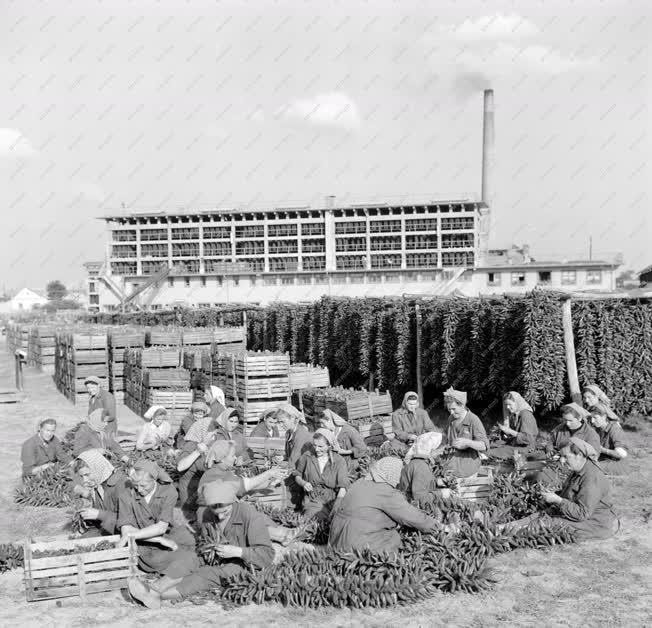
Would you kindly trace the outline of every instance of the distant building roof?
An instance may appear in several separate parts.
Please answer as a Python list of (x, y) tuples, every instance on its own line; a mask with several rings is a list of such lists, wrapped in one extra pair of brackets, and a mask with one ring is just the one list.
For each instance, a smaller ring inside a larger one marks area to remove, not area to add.
[(476, 270), (510, 270), (512, 271), (533, 269), (546, 270), (546, 269), (555, 270), (585, 268), (593, 268), (598, 269), (611, 268), (615, 269), (619, 265), (612, 262), (591, 260), (574, 260), (566, 262), (550, 261), (535, 261), (527, 263), (517, 263), (487, 264), (477, 268)]

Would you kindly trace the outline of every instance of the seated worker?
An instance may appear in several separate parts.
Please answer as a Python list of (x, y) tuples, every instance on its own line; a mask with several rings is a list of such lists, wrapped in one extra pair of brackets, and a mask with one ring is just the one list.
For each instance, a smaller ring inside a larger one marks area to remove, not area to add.
[(216, 439), (228, 440), (234, 442), (236, 446), (236, 454), (240, 464), (247, 464), (250, 460), (249, 452), (236, 409), (231, 408), (227, 408), (217, 417), (209, 427), (209, 431), (215, 430)]
[(155, 405), (149, 408), (144, 415), (146, 422), (142, 427), (135, 445), (136, 450), (141, 451), (159, 450), (169, 448), (173, 445), (173, 440), (171, 435), (172, 427), (166, 419), (167, 415), (167, 411), (164, 407)]
[(347, 465), (344, 459), (332, 449), (336, 435), (321, 427), (314, 433), (312, 451), (305, 452), (299, 459), (293, 472), (296, 484), (304, 490), (301, 510), (306, 517), (328, 517), (332, 509), (344, 496), (350, 484)]
[(235, 486), (228, 482), (212, 482), (204, 486), (201, 499), (210, 514), (206, 521), (219, 527), (225, 540), (216, 553), (222, 558), (220, 565), (196, 567), (189, 556), (180, 557), (177, 565), (172, 567), (179, 573), (187, 572), (189, 565), (193, 567), (188, 575), (179, 578), (169, 574), (149, 586), (141, 580), (134, 578), (129, 580), (129, 591), (131, 596), (149, 608), (160, 608), (161, 600), (175, 600), (191, 594), (223, 586), (231, 577), (244, 573), (252, 569), (262, 569), (271, 565), (274, 557), (274, 552), (263, 515), (247, 504), (237, 501)]
[(192, 402), (188, 415), (186, 415), (182, 421), (175, 438), (175, 449), (183, 449), (185, 442), (185, 437), (193, 424), (207, 416), (209, 412), (209, 408), (207, 404), (200, 401)]
[(74, 470), (80, 478), (82, 483), (82, 487), (75, 487), (75, 492), (88, 499), (91, 505), (81, 510), (81, 516), (92, 525), (84, 536), (96, 536), (100, 534), (111, 535), (120, 533), (117, 527), (118, 503), (120, 493), (126, 491), (126, 485), (127, 479), (123, 472), (115, 469), (111, 463), (97, 450), (87, 450), (79, 455), (74, 464)]
[(573, 436), (561, 450), (561, 455), (571, 472), (559, 494), (548, 491), (542, 494), (544, 501), (551, 507), (544, 513), (539, 513), (505, 526), (509, 529), (517, 529), (528, 525), (534, 521), (539, 521), (545, 525), (560, 524), (574, 532), (577, 540), (602, 539), (607, 538), (615, 534), (619, 526), (619, 521), (612, 507), (610, 481), (596, 463), (598, 455), (594, 448), (585, 441)]
[(106, 425), (106, 432), (115, 438), (117, 431), (117, 419), (116, 404), (114, 396), (107, 390), (101, 388), (101, 380), (95, 376), (90, 376), (85, 379), (84, 383), (89, 394), (88, 417), (97, 410), (101, 410), (101, 415)]
[(609, 420), (616, 421), (620, 420), (611, 407), (611, 402), (608, 396), (596, 385), (592, 384), (584, 387), (582, 393), (585, 408), (590, 408), (594, 406), (602, 405), (606, 409)]
[(404, 397), (401, 407), (392, 413), (392, 425), (395, 436), (392, 445), (394, 449), (406, 451), (416, 438), (420, 435), (425, 433), (437, 431), (426, 411), (419, 407), (419, 398), (417, 394), (413, 392), (407, 392)]
[(129, 456), (120, 446), (111, 434), (106, 431), (106, 423), (103, 417), (102, 410), (99, 409), (92, 412), (89, 416), (86, 422), (82, 423), (76, 433), (73, 446), (73, 454), (76, 458), (82, 453), (90, 449), (100, 449), (103, 453), (110, 452), (121, 460), (125, 462), (129, 460)]
[[(599, 461), (602, 465), (605, 472), (612, 472), (623, 469), (619, 462), (627, 457), (627, 452), (625, 442), (625, 436), (622, 428), (616, 415), (600, 402), (589, 409), (591, 423), (600, 439)], [(616, 418), (610, 418), (611, 415)]]
[(276, 415), (276, 410), (268, 410), (263, 413), (259, 422), (252, 431), (250, 435), (251, 437), (264, 438), (279, 438), (280, 434), (278, 428), (278, 421)]
[(532, 448), (536, 446), (536, 440), (538, 433), (538, 426), (531, 407), (518, 392), (510, 391), (503, 396), (503, 413), (504, 421), (498, 427), (502, 433), (503, 442), (492, 444), (490, 452), (493, 457), (503, 458), (513, 455), (515, 448)]
[(329, 409), (322, 410), (321, 426), (335, 435), (335, 439), (332, 450), (344, 458), (348, 465), (351, 461), (364, 455), (367, 450), (367, 446), (359, 432), (353, 427), (348, 424), (346, 420)]
[(69, 454), (65, 452), (59, 439), (55, 436), (56, 426), (56, 420), (47, 418), (39, 422), (37, 428), (37, 433), (25, 441), (22, 446), (21, 452), (21, 456), (23, 471), (23, 477), (32, 474), (37, 474), (53, 465), (56, 462), (66, 463), (70, 462), (72, 458)]
[[(291, 470), (295, 468), (301, 456), (308, 451), (312, 450), (312, 437), (305, 425), (306, 420), (304, 416), (300, 411), (289, 404), (284, 404), (277, 409), (277, 418), (280, 423), (286, 429), (285, 437), (286, 441), (285, 446), (285, 454), (288, 466)], [(286, 484), (291, 494), (291, 502), (296, 508), (301, 504), (303, 497), (303, 492), (296, 482), (296, 478), (293, 474), (286, 479)]]
[(468, 477), (478, 472), (481, 465), (480, 453), (489, 450), (489, 444), (484, 427), (479, 418), (466, 407), (467, 397), (466, 392), (454, 390), (451, 386), (444, 394), (444, 400), (450, 415), (446, 435), (446, 445), (448, 452), (442, 459), (445, 469), (459, 478)]
[(434, 451), (438, 448), (442, 440), (442, 434), (438, 432), (432, 432), (418, 436), (410, 449), (411, 456), (403, 468), (398, 486), (398, 490), (405, 494), (409, 501), (425, 498), (432, 494), (437, 487), (436, 479), (432, 470), (431, 463)]
[(209, 409), (208, 415), (216, 419), (226, 408), (225, 395), (221, 388), (211, 385), (204, 390), (204, 402), (208, 405)]
[(394, 457), (385, 457), (375, 462), (370, 468), (368, 476), (353, 483), (344, 497), (333, 510), (329, 539), (329, 545), (335, 549), (344, 551), (368, 548), (373, 552), (395, 552), (401, 547), (401, 538), (397, 530), (398, 524), (425, 532), (432, 532), (439, 528), (438, 522), (408, 503), (403, 495), (396, 489), (402, 470), (402, 461)]
[(117, 524), (122, 537), (119, 545), (125, 545), (131, 535), (138, 545), (138, 567), (148, 573), (162, 573), (175, 578), (190, 572), (190, 567), (186, 561), (185, 568), (181, 573), (172, 564), (187, 551), (194, 557), (194, 537), (185, 525), (175, 525), (173, 513), (177, 498), (177, 492), (170, 477), (154, 461), (143, 459), (136, 462), (129, 475), (132, 486), (121, 492), (118, 499), (118, 519)]
[(590, 444), (596, 451), (600, 451), (600, 439), (598, 435), (588, 422), (589, 415), (588, 411), (583, 408), (578, 404), (573, 403), (562, 406), (561, 413), (563, 422), (552, 431), (550, 435), (550, 439), (546, 446), (546, 451), (550, 453), (554, 451), (559, 451), (569, 442), (571, 437), (576, 437)]

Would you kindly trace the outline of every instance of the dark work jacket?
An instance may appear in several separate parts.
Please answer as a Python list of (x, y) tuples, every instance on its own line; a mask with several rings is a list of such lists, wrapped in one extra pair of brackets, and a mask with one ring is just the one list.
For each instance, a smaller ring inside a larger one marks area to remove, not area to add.
[(82, 424), (76, 432), (73, 447), (73, 454), (76, 458), (81, 453), (90, 449), (101, 449), (110, 451), (119, 457), (125, 456), (125, 452), (120, 446), (111, 434), (105, 431), (103, 435), (93, 430), (85, 424)]
[(121, 533), (117, 527), (118, 507), (119, 497), (121, 493), (127, 490), (126, 486), (127, 480), (126, 476), (120, 471), (116, 470), (112, 474), (102, 485), (104, 493), (102, 497), (96, 490), (93, 490), (92, 497), (93, 502), (92, 507), (99, 510), (98, 523), (103, 532), (109, 535)]
[(100, 388), (100, 389), (97, 395), (89, 398), (88, 415), (98, 409), (103, 409), (103, 417), (107, 424), (107, 431), (113, 434), (117, 433), (117, 425), (116, 404), (114, 396), (106, 390)]
[[(486, 454), (489, 450), (489, 442), (484, 427), (479, 418), (473, 413), (468, 411), (462, 420), (450, 420), (446, 434), (446, 444), (452, 447), (452, 442), (457, 438), (462, 438), (484, 442)], [(450, 453), (444, 459), (446, 469), (458, 477), (468, 477), (478, 472), (481, 465), (480, 452), (471, 448), (463, 450), (451, 449)]]
[(429, 462), (427, 459), (415, 456), (403, 467), (398, 487), (399, 490), (405, 494), (408, 500), (418, 499), (426, 496), (432, 492), (436, 487), (436, 481)]
[(406, 408), (402, 407), (392, 413), (392, 425), (396, 440), (407, 443), (409, 434), (413, 434), (417, 436), (430, 432), (438, 431), (435, 428), (426, 411), (421, 408), (417, 408), (415, 413), (411, 413)]
[(353, 427), (347, 424), (341, 426), (340, 430), (337, 435), (337, 442), (341, 449), (347, 450), (351, 450), (353, 454), (348, 454), (344, 456), (345, 459), (352, 458), (358, 458), (365, 454), (367, 450), (367, 446), (359, 432)]
[(257, 424), (250, 434), (251, 437), (266, 438), (279, 438), (280, 434), (277, 428), (275, 426), (270, 433), (264, 421)]
[(564, 423), (560, 425), (551, 432), (550, 441), (545, 449), (549, 450), (553, 449), (559, 451), (565, 447), (570, 441), (570, 437), (576, 437), (590, 444), (599, 455), (600, 449), (600, 438), (594, 429), (585, 421), (583, 421), (581, 427), (572, 432), (568, 429)]
[(294, 432), (286, 432), (286, 439), (285, 454), (290, 467), (295, 468), (300, 457), (305, 453), (312, 450), (312, 436), (305, 426), (299, 422)]
[[(275, 553), (268, 532), (264, 516), (246, 503), (235, 502), (230, 517), (223, 531), (225, 539), (223, 543), (243, 548), (242, 559), (231, 559), (227, 562), (244, 562), (246, 566), (262, 569), (272, 564)], [(201, 520), (202, 524), (219, 524), (218, 520), (209, 509), (206, 509)]]
[(536, 420), (533, 414), (528, 410), (523, 410), (516, 416), (509, 416), (509, 427), (519, 433), (515, 436), (507, 435), (503, 434), (502, 438), (510, 445), (514, 446), (531, 447), (535, 446), (538, 433), (538, 428)]
[(71, 460), (71, 456), (65, 452), (59, 439), (55, 436), (46, 444), (38, 433), (23, 442), (21, 454), (23, 469), (23, 475), (28, 475), (32, 472), (34, 468), (51, 462), (61, 462), (66, 463)]

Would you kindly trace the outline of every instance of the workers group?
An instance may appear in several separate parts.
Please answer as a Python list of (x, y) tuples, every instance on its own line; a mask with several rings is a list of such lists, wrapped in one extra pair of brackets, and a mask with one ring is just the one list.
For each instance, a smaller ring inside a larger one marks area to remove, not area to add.
[[(561, 423), (542, 444), (533, 409), (516, 390), (503, 395), (503, 418), (488, 435), (481, 420), (467, 407), (467, 393), (449, 388), (443, 395), (449, 418), (444, 433), (436, 428), (414, 392), (405, 393), (401, 406), (392, 415), (393, 438), (383, 444), (388, 454), (372, 464), (363, 478), (351, 483), (351, 473), (368, 448), (358, 431), (332, 410), (324, 410), (314, 432), (309, 431), (303, 413), (288, 403), (263, 414), (250, 437), (284, 438), (284, 448), (274, 453), (266, 470), (254, 475), (237, 472), (249, 466), (251, 454), (235, 409), (227, 408), (223, 392), (215, 385), (208, 388), (174, 434), (165, 408), (154, 406), (147, 411), (134, 447), (143, 455), (123, 473), (109, 459), (127, 462), (131, 458), (116, 440), (115, 402), (94, 377), (86, 382), (91, 394), (88, 415), (77, 431), (69, 454), (55, 435), (55, 420), (40, 420), (37, 433), (22, 445), (23, 475), (39, 474), (56, 462), (70, 464), (78, 481), (74, 491), (87, 503), (80, 513), (90, 526), (88, 535), (119, 534), (123, 545), (133, 538), (138, 546), (139, 566), (144, 573), (161, 576), (156, 580), (130, 579), (130, 596), (149, 607), (225, 584), (230, 577), (251, 568), (260, 570), (271, 564), (275, 554), (272, 542), (287, 545), (297, 538), (297, 531), (281, 527), (242, 498), (249, 493), (285, 483), (295, 507), (307, 517), (330, 523), (329, 545), (338, 550), (363, 549), (388, 552), (400, 549), (399, 525), (427, 532), (442, 530), (442, 523), (424, 513), (412, 503), (437, 494), (443, 487), (443, 475), (458, 478), (474, 477), (482, 465), (521, 455), (561, 459), (570, 472), (560, 492), (544, 491), (541, 512), (509, 526), (528, 525), (534, 518), (545, 525), (555, 523), (572, 529), (578, 539), (607, 538), (616, 532), (619, 523), (613, 509), (607, 471), (615, 472), (627, 455), (622, 428), (606, 394), (595, 384), (583, 389), (584, 406), (574, 402), (561, 407)], [(208, 525), (219, 531), (223, 543), (216, 548), (221, 561), (215, 566), (203, 565), (195, 550), (196, 533)], [(155, 460), (163, 455), (174, 461), (179, 476), (176, 484)], [(184, 516), (174, 515), (178, 505)]]

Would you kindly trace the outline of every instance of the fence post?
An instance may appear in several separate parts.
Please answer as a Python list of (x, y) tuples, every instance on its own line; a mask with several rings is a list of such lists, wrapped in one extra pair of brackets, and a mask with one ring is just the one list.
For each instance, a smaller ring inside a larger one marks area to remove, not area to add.
[(245, 350), (247, 347), (247, 311), (243, 309), (242, 314), (242, 322), (244, 333), (244, 338)]
[(574, 339), (572, 323), (571, 302), (570, 296), (564, 295), (562, 298), (562, 318), (567, 371), (569, 387), (572, 401), (582, 405), (582, 400), (578, 377), (578, 375), (574, 345)]
[(416, 341), (416, 374), (417, 392), (421, 406), (423, 408), (423, 390), (421, 368), (422, 351), (421, 342), (421, 315), (420, 306), (417, 302), (415, 305)]

